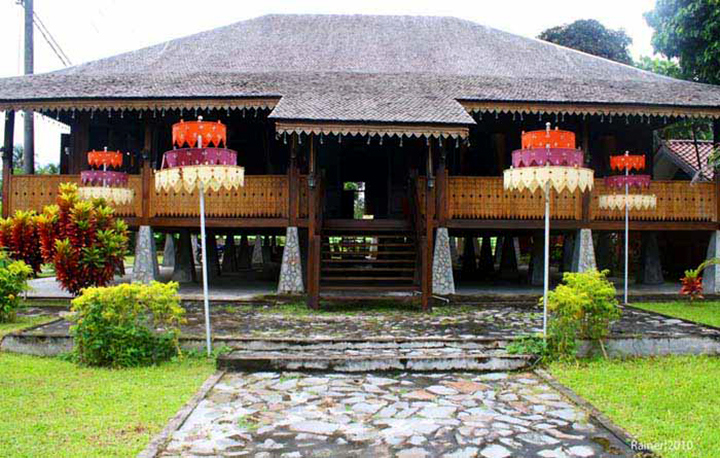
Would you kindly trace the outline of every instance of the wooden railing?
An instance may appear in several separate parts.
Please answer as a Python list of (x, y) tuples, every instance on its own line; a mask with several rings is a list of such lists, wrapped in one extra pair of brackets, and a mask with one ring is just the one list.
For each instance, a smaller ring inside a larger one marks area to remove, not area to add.
[[(456, 177), (449, 177), (447, 194), (448, 218), (453, 219), (540, 219), (544, 216), (543, 196), (541, 191), (533, 193), (527, 191), (523, 192), (507, 191), (503, 189), (503, 181), (501, 177)], [(582, 219), (582, 197), (579, 192), (558, 194), (551, 192), (551, 216), (556, 219)]]
[[(283, 218), (287, 217), (288, 211), (287, 192), (288, 184), (286, 175), (256, 175), (245, 177), (245, 185), (237, 190), (208, 191), (206, 195), (206, 214), (210, 217)], [(46, 205), (55, 204), (58, 187), (61, 183), (72, 182), (79, 183), (80, 175), (13, 175), (11, 179), (9, 207), (12, 214), (17, 209), (41, 211)], [(155, 191), (152, 176), (149, 181), (150, 197), (148, 217), (199, 217), (198, 195), (194, 192), (188, 193), (183, 191), (177, 194)], [(135, 190), (135, 198), (131, 204), (115, 207), (118, 215), (128, 217), (142, 217), (142, 176), (132, 174), (129, 178), (129, 186)]]
[[(9, 202), (10, 215), (17, 210), (33, 210), (40, 213), (45, 206), (55, 204), (60, 184), (69, 182), (80, 183), (80, 175), (12, 175), (11, 180)], [(131, 175), (128, 181), (129, 187), (135, 191), (135, 198), (131, 204), (115, 206), (116, 212), (119, 216), (131, 217), (140, 216), (142, 212), (142, 184), (140, 175)]]
[[(648, 189), (639, 192), (646, 194), (654, 194), (657, 198), (657, 208), (647, 210), (634, 210), (630, 212), (630, 219), (637, 220), (660, 221), (716, 221), (717, 211), (715, 184), (706, 182), (691, 184), (687, 181), (653, 181)], [(597, 220), (618, 220), (624, 218), (624, 211), (600, 210), (599, 205), (599, 196), (603, 194), (617, 193), (606, 188), (602, 179), (596, 179), (595, 184), (595, 189), (592, 194), (590, 210), (590, 218)]]
[[(246, 176), (244, 186), (236, 190), (207, 191), (205, 201), (207, 217), (261, 218), (286, 218), (288, 214), (288, 181), (286, 175), (252, 175)], [(190, 193), (183, 191), (177, 194), (173, 193), (155, 191), (153, 182), (151, 183), (150, 204), (150, 217), (199, 217), (198, 197), (196, 192)]]

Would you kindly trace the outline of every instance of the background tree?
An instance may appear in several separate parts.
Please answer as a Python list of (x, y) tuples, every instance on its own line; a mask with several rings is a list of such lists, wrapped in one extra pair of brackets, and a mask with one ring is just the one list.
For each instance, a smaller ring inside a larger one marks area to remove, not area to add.
[(668, 58), (677, 58), (681, 69), (686, 78), (705, 83), (720, 84), (720, 0), (657, 0), (655, 7), (652, 11), (645, 13), (646, 22), (654, 29), (652, 44), (654, 49)]
[(538, 37), (539, 39), (619, 62), (631, 65), (632, 61), (628, 48), (633, 41), (622, 29), (618, 30), (608, 29), (598, 21), (593, 19), (579, 20), (569, 24), (550, 28), (542, 32)]

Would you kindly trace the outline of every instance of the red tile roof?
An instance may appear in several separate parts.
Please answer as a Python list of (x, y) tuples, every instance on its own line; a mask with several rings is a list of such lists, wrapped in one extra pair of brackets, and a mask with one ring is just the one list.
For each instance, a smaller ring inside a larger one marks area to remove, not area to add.
[[(677, 165), (688, 173), (692, 177), (698, 172), (698, 163), (697, 154), (693, 140), (684, 140), (666, 140), (667, 150), (677, 159)], [(702, 168), (703, 178), (712, 180), (714, 176), (714, 170), (706, 165), (712, 152), (712, 141), (699, 141), (697, 143)]]

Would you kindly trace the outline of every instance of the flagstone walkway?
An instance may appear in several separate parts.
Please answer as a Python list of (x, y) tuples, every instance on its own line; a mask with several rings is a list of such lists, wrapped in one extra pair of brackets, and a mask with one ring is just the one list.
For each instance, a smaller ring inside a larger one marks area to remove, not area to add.
[[(505, 339), (536, 333), (542, 331), (542, 309), (534, 306), (490, 305), (479, 305), (449, 306), (434, 314), (398, 310), (398, 313), (367, 313), (297, 314), (276, 312), (272, 305), (262, 306), (231, 306), (211, 305), (211, 318), (214, 337), (224, 337), (306, 339), (316, 340), (329, 339), (368, 339), (399, 338), (408, 339), (431, 338), (474, 339), (480, 338)], [(672, 337), (695, 336), (720, 337), (720, 332), (716, 329), (624, 306), (622, 318), (612, 324), (611, 337)], [(185, 305), (187, 322), (182, 328), (183, 336), (204, 337), (204, 318), (200, 304)], [(65, 320), (36, 329), (33, 333), (67, 334), (69, 323)]]
[(332, 457), (389, 457), (410, 458), (433, 457), (483, 457), (488, 458), (525, 457), (632, 457), (631, 450), (607, 430), (535, 375), (528, 373), (454, 374), (416, 375), (404, 373), (389, 377), (380, 377), (370, 374), (351, 375), (334, 373), (319, 375), (295, 373), (234, 373), (225, 375), (198, 405), (179, 429), (173, 433), (160, 455), (164, 457), (214, 456), (271, 458)]

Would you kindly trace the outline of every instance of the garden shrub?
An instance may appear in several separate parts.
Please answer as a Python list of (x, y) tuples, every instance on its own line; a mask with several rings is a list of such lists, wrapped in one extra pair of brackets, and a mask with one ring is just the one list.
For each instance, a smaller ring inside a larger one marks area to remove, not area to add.
[(609, 333), (611, 322), (619, 318), (621, 314), (616, 297), (616, 290), (614, 286), (606, 277), (608, 271), (591, 270), (583, 273), (563, 273), (563, 283), (548, 293), (548, 310), (552, 315), (549, 323), (547, 352), (557, 358), (575, 357), (578, 339), (590, 340), (598, 342), (605, 353), (603, 341)]
[(72, 183), (60, 184), (57, 205), (47, 206), (37, 220), (42, 255), (45, 261), (54, 265), (57, 279), (66, 290), (76, 295), (84, 288), (91, 286), (105, 286), (111, 282), (116, 271), (122, 268), (128, 245), (127, 225), (123, 220), (115, 218), (113, 209), (107, 206), (104, 200), (83, 201), (79, 199), (76, 184)]
[(20, 303), (20, 294), (28, 289), (27, 279), (33, 275), (33, 270), (26, 264), (22, 261), (14, 261), (8, 258), (8, 255), (4, 251), (0, 250), (0, 323), (15, 321), (16, 311)]
[(166, 283), (152, 282), (149, 286), (137, 283), (106, 287), (92, 287), (83, 290), (81, 295), (72, 301), (73, 320), (74, 324), (71, 329), (75, 344), (74, 352), (76, 360), (82, 364), (94, 366), (129, 367), (151, 365), (171, 358), (180, 353), (179, 346), (180, 325), (184, 322), (184, 310), (181, 306), (177, 292), (178, 284), (174, 282)]
[(26, 211), (18, 210), (13, 216), (3, 219), (0, 218), (0, 248), (7, 250), (9, 257), (16, 260), (20, 260), (32, 268), (34, 276), (40, 272), (42, 265), (42, 256), (40, 248), (36, 221), (37, 215), (32, 211)]

